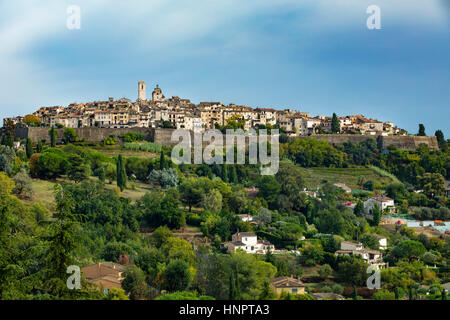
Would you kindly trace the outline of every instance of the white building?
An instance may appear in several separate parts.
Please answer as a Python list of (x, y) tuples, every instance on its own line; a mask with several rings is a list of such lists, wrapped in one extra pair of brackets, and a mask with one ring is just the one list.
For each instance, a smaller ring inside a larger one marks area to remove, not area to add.
[(385, 250), (387, 247), (387, 238), (383, 236), (375, 235), (375, 236), (379, 241), (379, 247), (381, 250)]
[(274, 245), (269, 242), (270, 241), (264, 240), (258, 240), (255, 233), (247, 232), (237, 232), (232, 237), (232, 241), (224, 243), (223, 246), (227, 248), (228, 252), (234, 252), (239, 249), (243, 249), (246, 253), (257, 254), (265, 254), (269, 251), (271, 251), (275, 249)]
[(394, 200), (388, 197), (384, 196), (376, 196), (369, 199), (364, 202), (364, 209), (366, 214), (370, 214), (371, 211), (376, 204), (379, 208), (383, 213), (386, 209), (391, 211), (391, 210), (395, 208)]
[(253, 220), (253, 216), (252, 216), (248, 214), (238, 214), (237, 216), (244, 222), (252, 222)]
[(372, 266), (377, 266), (378, 268), (382, 268), (386, 267), (386, 263), (383, 262), (382, 253), (377, 250), (365, 249), (361, 243), (357, 243), (345, 241), (341, 242), (341, 250), (337, 250), (335, 253), (336, 256), (343, 255), (350, 256), (357, 255), (361, 256), (364, 261), (368, 264)]

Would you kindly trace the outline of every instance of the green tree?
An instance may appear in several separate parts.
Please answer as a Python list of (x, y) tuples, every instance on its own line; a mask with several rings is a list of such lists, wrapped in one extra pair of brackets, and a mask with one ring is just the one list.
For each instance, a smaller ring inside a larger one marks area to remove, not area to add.
[(236, 166), (234, 165), (230, 165), (229, 176), (229, 182), (234, 184), (238, 183), (238, 180)]
[(266, 175), (261, 177), (257, 185), (259, 189), (258, 195), (262, 197), (270, 204), (274, 204), (281, 190), (281, 186), (275, 178), (274, 176)]
[(381, 220), (382, 214), (381, 210), (380, 209), (376, 203), (371, 210), (372, 220), (372, 225), (374, 226), (378, 226)]
[(54, 220), (50, 225), (49, 234), (46, 238), (48, 244), (48, 248), (46, 254), (46, 267), (44, 272), (45, 276), (44, 280), (45, 291), (56, 297), (70, 297), (73, 291), (68, 289), (66, 283), (67, 275), (66, 271), (68, 266), (75, 264), (74, 254), (79, 246), (79, 230), (80, 228), (75, 216), (73, 215), (74, 205), (72, 194), (65, 189), (60, 185), (55, 185), (54, 187), (56, 206), (56, 212), (54, 215)]
[(13, 190), (11, 191), (15, 194), (21, 196), (31, 197), (33, 195), (32, 182), (30, 177), (24, 168), (18, 173), (17, 173), (13, 180), (15, 185)]
[(396, 300), (395, 293), (387, 290), (380, 290), (373, 294), (372, 299), (377, 300)]
[(4, 171), (5, 173), (10, 174), (11, 173), (13, 168), (16, 155), (14, 149), (11, 147), (4, 145), (0, 145), (0, 171)]
[(229, 285), (229, 300), (238, 300), (239, 296), (239, 293), (237, 288), (238, 286), (237, 282), (238, 280), (234, 273), (235, 272), (231, 272), (229, 278), (230, 276)]
[(56, 142), (57, 132), (53, 126), (52, 126), (50, 130), (49, 129), (50, 140), (50, 144), (51, 148), (57, 147), (56, 146)]
[(332, 269), (330, 265), (326, 264), (325, 264), (321, 266), (318, 272), (319, 276), (323, 279), (324, 279), (328, 278), (331, 274), (332, 273)]
[(338, 272), (337, 270), (338, 278), (342, 282), (351, 284), (355, 286), (360, 285), (360, 286), (365, 285), (366, 279), (367, 279), (367, 275), (366, 271), (368, 266), (365, 261), (358, 257), (352, 257), (345, 261), (338, 264)]
[(401, 202), (406, 199), (408, 198), (408, 192), (404, 184), (402, 183), (394, 183), (396, 182), (389, 184), (386, 188), (386, 192), (387, 196), (393, 199), (397, 202)]
[(9, 133), (4, 133), (3, 135), (2, 133), (2, 138), (1, 143), (2, 145), (7, 146), (13, 148), (14, 146), (14, 136)]
[(43, 150), (43, 148), (45, 144), (46, 143), (42, 140), (40, 140), (37, 145), (36, 147), (36, 151), (37, 153), (41, 153)]
[(360, 200), (359, 199), (354, 209), (354, 214), (357, 216), (362, 216), (364, 212), (364, 205), (362, 201)]
[(125, 270), (124, 275), (123, 273), (124, 278), (121, 284), (122, 287), (132, 300), (138, 300), (143, 299), (147, 296), (148, 292), (148, 288), (145, 279), (145, 275), (143, 271), (137, 267), (130, 267)]
[(222, 181), (227, 182), (228, 182), (228, 168), (227, 164), (223, 163), (222, 166), (221, 173), (221, 177)]
[(221, 211), (222, 207), (222, 196), (220, 192), (216, 189), (212, 189), (209, 194), (204, 194), (203, 196), (202, 203), (202, 207), (206, 210), (210, 211), (214, 213)]
[(331, 127), (331, 132), (334, 133), (339, 133), (340, 131), (340, 122), (336, 114), (337, 113), (333, 113)]
[(8, 195), (11, 194), (11, 193), (15, 186), (13, 181), (3, 172), (0, 172), (0, 196)]
[(70, 154), (69, 157), (69, 162), (68, 177), (76, 182), (79, 182), (89, 178), (90, 172), (90, 167), (82, 158), (82, 157), (77, 154)]
[(98, 168), (95, 172), (95, 173), (98, 177), (99, 181), (102, 183), (104, 183), (106, 179), (106, 171), (104, 167), (102, 167)]
[(364, 246), (365, 247), (370, 249), (377, 250), (379, 249), (379, 240), (375, 235), (369, 234), (364, 234), (361, 238), (361, 242)]
[(402, 241), (393, 248), (392, 253), (394, 256), (400, 259), (405, 259), (411, 262), (412, 261), (421, 257), (426, 252), (426, 248), (423, 245), (423, 244), (417, 241), (413, 240), (406, 240)]
[(34, 152), (33, 149), (33, 143), (31, 139), (29, 138), (27, 138), (26, 141), (26, 154), (28, 159), (30, 159)]
[(400, 296), (399, 288), (397, 287), (395, 287), (395, 300), (399, 300)]
[(187, 289), (192, 281), (189, 266), (185, 261), (179, 259), (175, 259), (170, 262), (167, 266), (163, 273), (164, 281), (164, 288), (170, 292), (179, 291), (183, 291)]
[(160, 248), (163, 244), (168, 242), (168, 239), (172, 238), (173, 236), (172, 232), (170, 230), (167, 226), (159, 226), (152, 234), (151, 242), (154, 244), (156, 248)]
[(445, 178), (439, 173), (426, 173), (421, 176), (418, 177), (418, 182), (419, 186), (423, 189), (423, 193), (429, 197), (432, 198), (438, 197), (443, 195), (445, 191)]
[[(36, 165), (32, 167), (30, 165), (31, 172), (34, 176), (35, 173), (39, 178), (46, 179), (54, 179), (66, 173), (69, 164), (68, 161), (68, 154), (59, 149), (53, 148), (49, 148), (39, 155), (36, 162)], [(30, 160), (30, 164), (32, 162), (35, 155), (34, 154)]]
[(36, 115), (28, 114), (30, 115), (26, 115), (23, 119), (23, 123), (27, 125), (28, 126), (32, 127), (36, 127), (40, 125), (41, 121)]
[(417, 135), (420, 136), (426, 136), (425, 130), (425, 126), (423, 124), (419, 124), (419, 130)]
[(164, 154), (164, 153), (161, 149), (160, 156), (160, 170), (162, 170), (166, 168), (166, 162)]
[(204, 190), (198, 182), (200, 180), (197, 180), (193, 178), (188, 178), (190, 179), (184, 179), (181, 183), (178, 188), (180, 193), (181, 199), (184, 203), (188, 205), (189, 209), (189, 212), (191, 212), (192, 206), (199, 204), (202, 199), (204, 192)]
[(128, 296), (126, 295), (124, 290), (122, 289), (116, 288), (112, 288), (108, 290), (108, 293), (106, 297), (106, 300), (130, 300)]
[(117, 177), (117, 185), (120, 189), (122, 191), (126, 188), (126, 184), (127, 178), (126, 174), (122, 155), (119, 155), (117, 161), (116, 165)]
[(435, 133), (435, 135), (437, 139), (439, 147), (441, 150), (446, 151), (447, 149), (447, 141), (445, 140), (443, 132), (441, 130), (437, 130)]
[(67, 143), (74, 142), (76, 140), (77, 136), (75, 129), (71, 128), (65, 128), (63, 132), (64, 142)]
[(409, 286), (408, 296), (409, 300), (415, 300), (414, 295), (413, 289), (412, 286)]
[(320, 245), (311, 244), (307, 244), (302, 250), (302, 254), (300, 257), (300, 262), (305, 265), (308, 266), (313, 266), (316, 264), (321, 264), (323, 260), (324, 253)]

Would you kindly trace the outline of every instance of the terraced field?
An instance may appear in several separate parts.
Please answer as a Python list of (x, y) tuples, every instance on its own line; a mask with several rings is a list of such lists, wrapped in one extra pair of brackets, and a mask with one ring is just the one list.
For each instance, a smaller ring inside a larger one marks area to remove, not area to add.
[(372, 180), (372, 181), (381, 183), (382, 187), (392, 182), (391, 178), (382, 176), (370, 168), (363, 167), (345, 168), (320, 168), (301, 168), (307, 187), (312, 189), (320, 186), (327, 182), (333, 183), (344, 183), (353, 190), (362, 190), (361, 186), (357, 185), (361, 176), (366, 181)]

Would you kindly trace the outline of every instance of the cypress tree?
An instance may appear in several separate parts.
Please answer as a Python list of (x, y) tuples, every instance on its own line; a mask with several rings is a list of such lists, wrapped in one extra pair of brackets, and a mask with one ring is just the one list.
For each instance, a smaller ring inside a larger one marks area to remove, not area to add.
[(235, 274), (235, 278), (236, 286), (235, 284), (236, 292), (236, 300), (239, 300), (240, 298), (240, 285), (239, 278), (237, 270), (236, 270)]
[(50, 139), (50, 145), (52, 148), (56, 147), (56, 132), (53, 126), (52, 126), (50, 130), (49, 129)]
[(356, 286), (353, 286), (354, 291), (353, 294), (353, 300), (357, 300), (357, 290)]
[(123, 159), (122, 155), (120, 155), (118, 156), (117, 165), (117, 185), (120, 189), (122, 192), (126, 187), (126, 174)]
[(236, 166), (234, 165), (230, 165), (229, 178), (229, 182), (230, 182), (234, 184), (238, 183), (237, 173), (236, 170)]
[(234, 279), (233, 274), (234, 273), (230, 273), (229, 282), (229, 300), (235, 300), (236, 298), (236, 288)]
[(1, 144), (12, 148), (14, 147), (14, 140), (13, 136), (9, 133), (3, 134)]
[(99, 167), (98, 175), (99, 181), (102, 183), (104, 183), (106, 179), (106, 173), (104, 168), (102, 166), (100, 169)]
[(30, 159), (33, 154), (33, 147), (32, 140), (29, 138), (27, 138), (26, 141), (26, 154), (28, 159)]
[(395, 300), (399, 300), (399, 291), (398, 287), (395, 287)]
[(161, 149), (160, 158), (160, 170), (164, 169), (166, 164), (165, 163), (165, 159), (163, 151)]
[(381, 220), (382, 213), (381, 212), (381, 211), (377, 205), (376, 205), (372, 208), (371, 213), (372, 211), (372, 222), (373, 226), (378, 226)]
[(43, 149), (44, 142), (42, 141), (43, 140), (39, 141), (37, 145), (36, 150), (37, 153), (41, 153)]
[(419, 129), (418, 136), (426, 136), (425, 130), (425, 126), (423, 124), (419, 124)]
[(363, 202), (360, 200), (359, 199), (354, 209), (354, 214), (357, 216), (361, 216), (363, 215), (364, 207)]
[(444, 135), (442, 131), (441, 130), (437, 130), (435, 133), (439, 147), (441, 150), (446, 151), (447, 149), (447, 143), (444, 137)]
[(337, 113), (333, 113), (332, 119), (331, 128), (332, 133), (339, 133), (340, 131), (340, 122), (336, 114)]
[(227, 165), (225, 163), (223, 164), (222, 165), (221, 178), (224, 182), (228, 182), (228, 172)]

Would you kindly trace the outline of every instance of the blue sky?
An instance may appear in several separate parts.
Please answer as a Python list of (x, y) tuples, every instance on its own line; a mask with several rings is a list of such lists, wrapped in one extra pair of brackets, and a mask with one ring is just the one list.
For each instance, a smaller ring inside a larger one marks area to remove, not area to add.
[[(147, 81), (147, 97), (158, 83), (166, 96), (176, 95), (190, 99), (194, 102), (209, 101), (243, 104), (255, 107), (293, 108), (316, 114), (331, 115), (334, 111), (339, 115), (360, 114), (386, 121), (391, 121), (413, 133), (417, 132), (418, 123), (424, 123), (429, 135), (439, 128), (450, 138), (450, 1), (444, 0), (199, 0), (130, 0), (126, 1), (86, 0), (1, 0), (0, 8), (0, 118), (31, 113), (41, 106), (66, 105), (70, 103), (126, 97), (135, 100), (137, 96), (137, 81)], [(366, 29), (367, 7), (373, 3), (381, 8), (381, 30)], [(67, 7), (74, 4), (81, 8), (81, 30), (66, 29)]]

